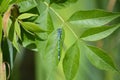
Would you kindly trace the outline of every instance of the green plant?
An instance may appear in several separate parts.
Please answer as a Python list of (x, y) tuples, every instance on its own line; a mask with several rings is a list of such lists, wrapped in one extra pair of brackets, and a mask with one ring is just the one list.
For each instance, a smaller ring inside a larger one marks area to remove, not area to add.
[[(81, 54), (86, 54), (87, 57), (93, 65), (100, 69), (107, 70), (111, 70), (119, 72), (119, 71), (115, 66), (112, 60), (111, 59), (105, 52), (98, 48), (90, 45), (85, 41), (97, 41), (107, 37), (119, 28), (120, 24), (108, 24), (112, 21), (119, 17), (120, 17), (120, 13), (107, 12), (102, 10), (95, 10), (81, 11), (75, 7), (70, 7), (71, 4), (76, 4), (78, 0), (12, 0), (14, 1), (8, 0), (6, 3), (6, 0), (2, 0), (0, 8), (0, 35), (1, 49), (1, 53), (6, 56), (9, 55), (9, 59), (7, 59), (8, 63), (10, 63), (11, 68), (11, 72), (13, 68), (14, 70), (14, 59), (16, 55), (16, 53), (21, 53), (21, 46), (34, 51), (40, 56), (40, 66), (41, 70), (40, 72), (43, 77), (40, 79), (45, 80), (56, 80), (56, 74), (59, 67), (63, 69), (66, 80), (73, 80), (77, 73), (79, 69), (80, 64), (78, 64), (82, 61), (80, 61)], [(73, 11), (72, 13), (65, 15), (64, 10), (69, 12)], [(0, 65), (3, 63), (0, 59)], [(62, 8), (66, 8), (62, 10), (61, 11)], [(5, 54), (8, 53), (10, 54)], [(0, 67), (1, 70), (1, 66)]]

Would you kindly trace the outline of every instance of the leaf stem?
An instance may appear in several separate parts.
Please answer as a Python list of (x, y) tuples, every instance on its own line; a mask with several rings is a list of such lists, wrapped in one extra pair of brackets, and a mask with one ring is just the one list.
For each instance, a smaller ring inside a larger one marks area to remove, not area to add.
[(118, 0), (109, 0), (107, 8), (108, 11), (113, 11), (114, 8), (117, 1)]
[(59, 19), (63, 22), (74, 35), (78, 41), (78, 37), (70, 27), (60, 15), (51, 7), (50, 8), (49, 4), (46, 2), (43, 3), (52, 10)]

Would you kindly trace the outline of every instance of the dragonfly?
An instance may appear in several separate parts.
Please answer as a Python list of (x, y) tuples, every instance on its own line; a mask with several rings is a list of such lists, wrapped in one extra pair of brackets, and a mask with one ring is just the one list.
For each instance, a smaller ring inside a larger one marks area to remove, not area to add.
[(58, 51), (58, 60), (60, 60), (61, 56), (61, 49), (63, 45), (63, 29), (62, 28), (58, 28), (57, 31), (57, 35), (58, 43), (57, 47)]

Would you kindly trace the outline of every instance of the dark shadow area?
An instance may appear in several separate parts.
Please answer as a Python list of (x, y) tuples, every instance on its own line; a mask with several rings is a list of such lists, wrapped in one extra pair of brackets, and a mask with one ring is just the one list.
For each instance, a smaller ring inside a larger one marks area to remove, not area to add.
[(27, 50), (24, 51), (23, 59), (22, 60), (19, 68), (20, 72), (20, 80), (35, 80), (35, 56), (34, 52)]
[(35, 77), (35, 52), (31, 51), (27, 49), (22, 49), (22, 52), (21, 53), (17, 53), (16, 58), (15, 60), (13, 69), (11, 75), (12, 76), (10, 80), (36, 80)]

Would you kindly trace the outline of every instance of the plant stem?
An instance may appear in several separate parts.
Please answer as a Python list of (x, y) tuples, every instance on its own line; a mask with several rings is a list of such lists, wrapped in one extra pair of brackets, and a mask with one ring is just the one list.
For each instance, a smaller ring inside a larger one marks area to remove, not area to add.
[(2, 52), (0, 50), (0, 80), (6, 80), (6, 68), (4, 62), (3, 64)]
[[(49, 7), (55, 14), (66, 26), (69, 30), (73, 33), (77, 40), (80, 39), (78, 37), (70, 27), (62, 17), (51, 7)], [(49, 6), (47, 2), (45, 2), (43, 3), (47, 6)]]
[(109, 0), (109, 2), (107, 8), (108, 11), (113, 11), (115, 5), (117, 0)]
[(2, 73), (2, 53), (0, 51), (0, 80), (4, 79), (3, 78)]

